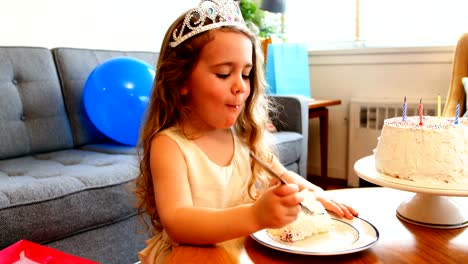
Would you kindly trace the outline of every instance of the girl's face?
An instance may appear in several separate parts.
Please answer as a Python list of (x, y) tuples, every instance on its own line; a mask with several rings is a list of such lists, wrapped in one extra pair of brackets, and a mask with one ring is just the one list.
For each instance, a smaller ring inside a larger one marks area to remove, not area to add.
[(253, 49), (251, 40), (242, 33), (216, 30), (212, 33), (214, 38), (202, 48), (199, 59), (194, 68), (188, 81), (186, 86), (181, 89), (181, 93), (189, 97), (189, 107), (193, 110), (190, 119), (210, 129), (221, 128), (228, 128), (234, 125), (250, 93), (250, 74), (252, 74), (252, 55)]

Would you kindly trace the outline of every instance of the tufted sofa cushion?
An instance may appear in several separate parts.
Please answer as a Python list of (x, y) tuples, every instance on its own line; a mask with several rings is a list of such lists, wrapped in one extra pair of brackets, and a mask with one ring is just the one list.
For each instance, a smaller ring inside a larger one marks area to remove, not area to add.
[(46, 153), (5, 160), (0, 160), (0, 221), (3, 232), (9, 232), (0, 236), (0, 249), (19, 240), (25, 238), (41, 243), (45, 243), (132, 216), (136, 214), (131, 191), (131, 182), (136, 176), (138, 169), (138, 163), (135, 155), (112, 155), (89, 151), (72, 149)]
[[(136, 252), (144, 246), (144, 237), (136, 234), (141, 226), (138, 222), (133, 191), (135, 179), (138, 173), (138, 164), (135, 149), (113, 143), (107, 144), (109, 140), (97, 132), (84, 114), (80, 97), (87, 74), (99, 63), (112, 55), (122, 53), (87, 50), (77, 54), (74, 49), (54, 61), (62, 64), (58, 72), (55, 66), (50, 49), (32, 47), (0, 47), (0, 250), (21, 239), (26, 239), (37, 243), (54, 245), (57, 249), (97, 260), (103, 263), (133, 263), (136, 259)], [(93, 245), (93, 249), (87, 247), (88, 242)], [(60, 79), (58, 75), (60, 71), (64, 74)], [(62, 88), (61, 81), (67, 83)], [(85, 237), (88, 241), (79, 241)], [(96, 144), (83, 145), (90, 142)]]
[(0, 47), (0, 139), (0, 159), (15, 157), (32, 153), (51, 151), (69, 148), (73, 146), (72, 137), (69, 124), (64, 105), (59, 81), (52, 56), (50, 50), (44, 48), (26, 47)]
[(91, 122), (86, 113), (82, 101), (82, 96), (85, 83), (87, 78), (95, 67), (112, 58), (122, 56), (131, 56), (145, 61), (151, 65), (155, 65), (159, 54), (152, 52), (140, 52), (134, 51), (128, 52), (122, 51), (100, 50), (69, 48), (56, 48), (51, 51), (53, 52), (59, 74), (64, 96), (65, 104), (70, 120), (74, 143), (78, 147), (86, 144), (101, 143), (107, 139)]
[(272, 142), (276, 147), (278, 155), (282, 164), (287, 168), (301, 175), (302, 177), (307, 178), (307, 170), (308, 134), (309, 119), (308, 118), (308, 104), (309, 98), (303, 97), (304, 96), (270, 95), (278, 111), (270, 116), (271, 119), (278, 131), (271, 134), (275, 137), (273, 137)]
[(300, 159), (303, 141), (303, 135), (296, 132), (284, 131), (281, 131), (273, 133), (273, 142), (277, 151), (280, 160), (283, 165), (288, 169), (299, 173), (299, 170), (297, 160)]

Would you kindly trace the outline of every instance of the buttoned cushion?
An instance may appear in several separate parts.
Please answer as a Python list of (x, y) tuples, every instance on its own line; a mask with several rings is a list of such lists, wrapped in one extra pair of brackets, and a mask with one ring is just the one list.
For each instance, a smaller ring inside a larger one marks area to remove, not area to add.
[(130, 56), (145, 61), (151, 65), (155, 65), (158, 58), (158, 53), (152, 52), (123, 51), (109, 50), (78, 49), (76, 48), (54, 48), (53, 52), (63, 91), (65, 104), (69, 118), (75, 146), (80, 146), (88, 144), (107, 143), (112, 143), (112, 141), (99, 131), (92, 123), (87, 115), (83, 105), (83, 92), (86, 81), (90, 73), (99, 65), (112, 58), (126, 56)]
[(138, 172), (137, 156), (133, 155), (114, 155), (90, 151), (72, 149), (5, 160), (0, 160), (0, 221), (2, 227), (0, 231), (0, 249), (21, 239), (26, 239), (40, 243), (46, 243), (52, 241), (130, 217), (136, 214), (134, 199), (131, 193), (133, 182)]
[(302, 149), (303, 140), (303, 136), (296, 132), (285, 131), (276, 132), (272, 133), (272, 143), (274, 144), (279, 156), (281, 163), (287, 168), (299, 174), (297, 162), (300, 158)]
[(51, 51), (45, 48), (25, 47), (0, 47), (0, 159), (12, 158), (39, 152), (54, 151), (69, 148), (73, 146), (71, 131), (62, 98), (61, 90)]

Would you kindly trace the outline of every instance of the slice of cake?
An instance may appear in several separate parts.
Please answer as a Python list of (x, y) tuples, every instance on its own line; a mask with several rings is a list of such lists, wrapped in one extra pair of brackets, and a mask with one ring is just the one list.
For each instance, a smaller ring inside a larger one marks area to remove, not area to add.
[(328, 232), (333, 227), (333, 221), (321, 203), (317, 201), (314, 194), (306, 189), (301, 192), (305, 198), (303, 202), (313, 213), (313, 214), (308, 213), (303, 210), (300, 211), (296, 220), (281, 228), (275, 229), (267, 229), (268, 235), (274, 239), (287, 242), (292, 242), (305, 239), (316, 234)]

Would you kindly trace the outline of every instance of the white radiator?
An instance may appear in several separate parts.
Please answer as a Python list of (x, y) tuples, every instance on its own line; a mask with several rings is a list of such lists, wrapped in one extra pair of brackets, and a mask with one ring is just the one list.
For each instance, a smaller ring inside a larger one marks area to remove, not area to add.
[[(359, 178), (354, 170), (354, 165), (356, 161), (366, 156), (372, 155), (373, 151), (377, 144), (377, 139), (380, 135), (383, 124), (385, 119), (397, 116), (402, 116), (403, 108), (403, 98), (393, 99), (352, 98), (350, 102), (350, 112), (348, 140), (348, 161), (347, 176), (348, 186), (359, 187)], [(437, 116), (437, 100), (428, 101), (423, 99), (423, 111), (424, 115)], [(419, 98), (411, 99), (407, 98), (407, 116), (418, 116)]]

